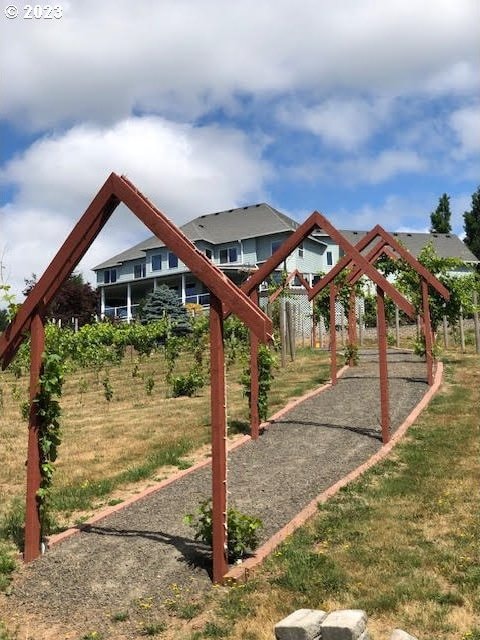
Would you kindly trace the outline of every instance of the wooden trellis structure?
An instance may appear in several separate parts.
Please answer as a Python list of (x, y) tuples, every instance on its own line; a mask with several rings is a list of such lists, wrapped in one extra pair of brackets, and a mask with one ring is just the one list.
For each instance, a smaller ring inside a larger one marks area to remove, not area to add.
[(29, 331), (31, 336), (30, 403), (28, 443), (25, 545), (24, 558), (27, 563), (40, 554), (40, 523), (37, 495), (41, 479), (38, 435), (39, 421), (33, 401), (38, 392), (45, 343), (44, 320), (46, 309), (60, 288), (73, 271), (119, 204), (123, 202), (196, 276), (209, 289), (211, 298), (210, 319), (212, 455), (213, 541), (213, 580), (219, 583), (228, 570), (227, 543), (226, 415), (223, 327), (224, 309), (234, 313), (247, 325), (257, 341), (266, 342), (271, 339), (272, 328), (270, 319), (203, 254), (197, 250), (190, 240), (127, 179), (112, 173), (101, 188), (3, 334), (0, 338), (0, 360), (3, 369), (8, 366)]
[[(426, 339), (431, 335), (428, 301), (428, 285), (434, 286), (447, 300), (450, 294), (441, 283), (391, 236), (378, 225), (371, 231), (354, 247), (321, 213), (314, 211), (259, 269), (252, 274), (240, 287), (249, 295), (258, 297), (258, 286), (316, 229), (323, 229), (341, 247), (345, 255), (313, 288), (307, 288), (309, 300), (313, 300), (324, 287), (330, 284), (330, 325), (335, 327), (335, 310), (336, 288), (333, 280), (346, 267), (354, 265), (355, 269), (349, 278), (365, 274), (377, 287), (377, 324), (378, 328), (382, 439), (385, 444), (389, 439), (389, 410), (387, 356), (387, 330), (386, 326), (384, 296), (388, 295), (410, 318), (415, 319), (415, 310), (411, 303), (381, 274), (377, 271), (373, 264), (382, 250), (391, 256), (393, 251), (405, 259), (422, 276), (423, 310), (423, 323)], [(336, 383), (336, 349), (335, 332), (332, 336), (331, 372), (332, 384)], [(431, 344), (427, 342), (427, 376), (430, 385), (432, 379)], [(251, 341), (251, 367), (256, 367), (258, 348), (254, 337)], [(382, 238), (380, 243), (365, 256), (361, 252), (378, 237)], [(349, 317), (349, 340), (354, 344), (355, 337), (351, 311)], [(252, 414), (252, 437), (258, 437), (258, 419)], [(257, 378), (252, 375), (251, 399), (258, 398), (258, 388), (254, 389)]]

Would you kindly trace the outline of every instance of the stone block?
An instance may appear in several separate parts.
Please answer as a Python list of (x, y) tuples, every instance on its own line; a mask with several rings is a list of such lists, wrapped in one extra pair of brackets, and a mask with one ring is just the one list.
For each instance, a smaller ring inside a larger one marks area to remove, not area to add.
[(418, 640), (415, 636), (411, 635), (404, 631), (400, 629), (394, 629), (390, 637), (390, 640)]
[(364, 610), (339, 610), (328, 614), (321, 625), (321, 636), (322, 640), (359, 640), (365, 631), (368, 617)]
[(321, 623), (327, 616), (326, 612), (320, 610), (304, 609), (299, 609), (288, 616), (275, 625), (274, 631), (277, 640), (319, 640), (321, 632)]

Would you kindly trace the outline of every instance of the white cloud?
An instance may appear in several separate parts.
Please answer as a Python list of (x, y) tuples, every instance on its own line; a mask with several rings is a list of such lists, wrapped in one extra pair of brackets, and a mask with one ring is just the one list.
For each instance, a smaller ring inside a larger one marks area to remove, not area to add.
[(470, 90), (478, 68), (477, 44), (478, 4), (475, 0), (425, 0), (414, 5), (396, 0), (344, 0), (340, 2), (302, 1), (301, 8), (291, 0), (246, 0), (230, 4), (219, 0), (144, 0), (133, 4), (128, 0), (64, 2), (65, 14), (61, 20), (1, 20), (0, 64), (4, 87), (0, 110), (0, 117), (34, 129), (85, 119), (105, 123), (129, 116), (134, 108), (151, 109), (160, 114), (195, 117), (219, 106), (229, 106), (241, 94), (267, 98), (308, 91), (328, 95), (336, 89), (402, 92)]
[[(39, 140), (24, 153), (11, 160), (0, 172), (0, 182), (14, 187), (16, 194), (13, 201), (0, 209), (0, 245), (7, 245), (5, 260), (10, 270), (13, 285), (18, 292), (22, 288), (23, 280), (33, 271), (40, 274), (111, 171), (126, 175), (175, 223), (180, 224), (195, 215), (261, 199), (263, 183), (269, 173), (269, 167), (261, 159), (261, 142), (255, 144), (241, 132), (216, 126), (196, 127), (169, 122), (159, 117), (125, 119), (111, 128), (86, 125), (75, 127), (64, 134)], [(97, 242), (99, 246), (84, 265), (90, 267), (133, 244), (150, 233), (125, 211), (119, 211)]]
[(331, 98), (313, 106), (306, 107), (297, 102), (280, 106), (277, 111), (277, 117), (279, 121), (293, 129), (305, 130), (319, 136), (327, 146), (336, 147), (346, 150), (352, 150), (363, 144), (383, 125), (390, 110), (390, 103), (388, 99), (367, 100), (358, 98), (345, 99), (339, 98)]
[(480, 103), (475, 105), (470, 106), (459, 109), (453, 112), (450, 117), (450, 125), (454, 131), (460, 144), (459, 151), (461, 155), (471, 155), (480, 151)]
[(393, 178), (406, 174), (416, 174), (425, 171), (427, 167), (427, 160), (414, 150), (387, 149), (376, 154), (366, 153), (357, 155), (336, 161), (328, 160), (317, 162), (308, 162), (286, 169), (285, 173), (294, 180), (300, 180), (312, 183), (317, 182), (332, 184), (338, 183), (350, 187), (358, 185), (379, 185)]

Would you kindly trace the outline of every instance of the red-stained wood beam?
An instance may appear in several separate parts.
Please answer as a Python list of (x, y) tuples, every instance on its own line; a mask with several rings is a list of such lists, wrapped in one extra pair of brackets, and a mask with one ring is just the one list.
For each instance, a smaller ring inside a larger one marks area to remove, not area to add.
[[(258, 404), (259, 398), (259, 369), (258, 365), (259, 345), (258, 337), (250, 330), (250, 430), (252, 439), (255, 440), (259, 438), (259, 431), (260, 421)], [(259, 299), (258, 290), (256, 290), (249, 295), (253, 303), (258, 306)]]
[(45, 332), (42, 317), (36, 312), (31, 321), (31, 342), (30, 351), (31, 355), (29, 396), (30, 404), (28, 435), (27, 472), (24, 557), (25, 562), (29, 562), (39, 556), (41, 552), (41, 526), (37, 492), (40, 487), (41, 481), (39, 435), (39, 426), (37, 410), (37, 406), (34, 401), (40, 388), (39, 381), (42, 371), (42, 358), (45, 345)]
[[(328, 234), (342, 249), (349, 258), (378, 286), (380, 286), (389, 297), (412, 318), (416, 315), (413, 307), (397, 290), (393, 285), (374, 268), (355, 246), (353, 246), (320, 212), (315, 212), (316, 216), (317, 226), (325, 230)], [(323, 288), (333, 280), (335, 276), (332, 269), (312, 288), (309, 294), (309, 300), (313, 299)]]
[(290, 273), (285, 280), (270, 296), (268, 300), (270, 304), (274, 302), (278, 297), (287, 287), (294, 278), (297, 277), (307, 292), (310, 290), (310, 286), (303, 276), (299, 271), (295, 269), (295, 270)]
[(112, 174), (105, 182), (60, 249), (46, 270), (28, 296), (14, 318), (0, 338), (0, 360), (4, 369), (8, 366), (25, 337), (36, 309), (40, 305), (45, 309), (50, 303), (58, 291), (73, 271), (112, 214), (119, 203), (118, 199), (112, 195)]
[(433, 340), (429, 305), (428, 286), (427, 282), (422, 277), (421, 281), (423, 316), (422, 314), (423, 326), (423, 330), (425, 342), (427, 373), (427, 381), (429, 386), (433, 386)]
[(336, 285), (332, 282), (330, 285), (329, 296), (330, 329), (330, 336), (331, 380), (333, 386), (337, 383), (337, 354), (336, 331), (336, 310), (335, 306), (337, 291)]
[(128, 180), (124, 177), (114, 176), (114, 193), (153, 233), (165, 243), (200, 281), (217, 297), (221, 300), (224, 306), (234, 313), (251, 328), (262, 342), (268, 342), (271, 338), (273, 331), (271, 320), (216, 266), (201, 252), (194, 245), (191, 241)]
[(389, 389), (388, 370), (387, 351), (388, 347), (387, 338), (387, 330), (385, 314), (385, 308), (384, 293), (381, 287), (377, 286), (377, 324), (379, 357), (379, 373), (380, 389), (381, 411), (381, 423), (382, 441), (385, 445), (390, 439), (390, 421), (389, 398)]
[(446, 287), (423, 265), (397, 241), (395, 238), (379, 225), (377, 225), (378, 235), (387, 241), (388, 245), (416, 271), (421, 277), (425, 279), (427, 283), (437, 291), (444, 299), (449, 300), (450, 298), (450, 293)]
[(215, 295), (211, 293), (209, 318), (210, 326), (210, 359), (211, 395), (212, 451), (212, 539), (213, 583), (220, 584), (228, 570), (227, 531), (227, 487), (226, 406), (223, 326), (223, 314), (222, 303)]
[(3, 369), (9, 365), (29, 329), (32, 317), (39, 306), (46, 308), (82, 258), (120, 202), (124, 201), (133, 213), (158, 237), (164, 241), (199, 279), (256, 333), (262, 342), (268, 341), (271, 337), (273, 330), (270, 319), (244, 295), (238, 289), (228, 278), (201, 253), (194, 246), (158, 209), (125, 178), (112, 173), (101, 188), (21, 307), (15, 317), (0, 337), (0, 359)]
[[(335, 278), (346, 268), (351, 266), (354, 262), (351, 257), (347, 252), (328, 273), (329, 279), (325, 285), (319, 286), (322, 282), (323, 278), (312, 287), (310, 292), (313, 298), (331, 281)], [(359, 240), (355, 247), (358, 251), (362, 251), (378, 236), (379, 225), (377, 225)], [(309, 217), (312, 218), (313, 214)]]

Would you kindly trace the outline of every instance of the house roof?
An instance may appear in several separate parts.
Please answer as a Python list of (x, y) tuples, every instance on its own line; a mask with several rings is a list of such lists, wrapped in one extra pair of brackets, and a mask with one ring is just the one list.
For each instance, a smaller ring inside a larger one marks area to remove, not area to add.
[[(294, 232), (300, 224), (266, 203), (260, 203), (238, 208), (202, 215), (188, 222), (179, 228), (193, 242), (202, 240), (212, 245), (217, 245), (240, 240), (285, 232)], [(464, 243), (454, 234), (392, 232), (392, 235), (405, 246), (408, 251), (417, 257), (425, 245), (431, 241), (438, 255), (443, 258), (451, 257), (460, 259), (465, 262), (478, 263), (477, 259)], [(117, 266), (127, 261), (145, 258), (146, 251), (163, 247), (164, 243), (155, 236), (151, 236), (132, 247), (95, 266), (93, 271)], [(356, 244), (367, 232), (366, 231), (342, 230), (341, 232), (352, 244)], [(321, 242), (327, 234), (321, 230), (317, 230), (312, 234), (311, 239)]]
[[(413, 256), (417, 258), (423, 248), (431, 241), (437, 254), (441, 258), (456, 258), (468, 263), (479, 263), (476, 257), (460, 239), (457, 235), (451, 233), (447, 234), (429, 233), (390, 232), (392, 236), (404, 246)], [(355, 244), (368, 232), (364, 231), (342, 230), (340, 231), (351, 244)], [(370, 246), (364, 251), (368, 251), (374, 243)]]
[[(294, 231), (299, 225), (299, 223), (264, 202), (253, 205), (202, 215), (180, 227), (183, 233), (193, 242), (202, 240), (213, 245), (220, 244), (278, 233)], [(116, 255), (104, 262), (94, 267), (94, 270), (117, 266), (126, 261), (145, 258), (145, 251), (166, 246), (158, 238), (152, 236), (127, 250)]]

